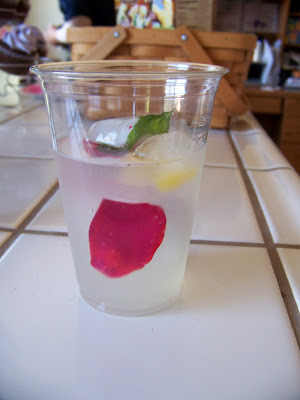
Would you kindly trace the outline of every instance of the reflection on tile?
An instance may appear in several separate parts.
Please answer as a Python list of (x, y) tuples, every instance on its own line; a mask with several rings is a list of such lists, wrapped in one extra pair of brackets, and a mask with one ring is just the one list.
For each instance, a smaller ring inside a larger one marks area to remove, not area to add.
[(48, 125), (25, 124), (16, 124), (15, 120), (12, 122), (8, 122), (0, 125), (0, 156), (13, 157), (29, 157), (50, 158), (54, 158), (50, 130)]
[(11, 235), (11, 233), (9, 232), (2, 232), (1, 230), (0, 235), (0, 245), (2, 245)]
[(4, 158), (0, 159), (0, 226), (3, 227), (15, 228), (28, 214), (40, 200), (56, 182), (56, 172), (54, 160), (15, 159)]
[(300, 244), (300, 228), (298, 216), (300, 215), (300, 177), (293, 169), (278, 169), (271, 171), (250, 171), (248, 172), (258, 197), (273, 237), (274, 243), (291, 244)]
[(63, 232), (67, 232), (67, 229), (65, 220), (63, 210), (61, 194), (59, 190), (48, 202), (34, 219), (28, 226), (28, 229), (35, 230), (50, 231)]
[(19, 107), (12, 107), (14, 108), (6, 107), (2, 107), (4, 106), (0, 107), (0, 123), (9, 119), (16, 116), (22, 112), (22, 109)]
[(239, 170), (235, 169), (205, 167), (202, 179), (199, 199), (196, 214), (195, 223), (193, 228), (192, 239), (247, 242), (262, 243), (263, 241), (248, 195), (241, 176)]
[(1, 106), (0, 109), (0, 123), (9, 119), (17, 117), (19, 114), (26, 113), (40, 104), (41, 106), (44, 102), (40, 99), (35, 99), (35, 98), (31, 96), (23, 98), (20, 99), (20, 103), (15, 107), (7, 107)]
[(16, 75), (10, 74), (6, 72), (1, 68), (0, 71), (0, 106), (3, 107), (10, 107), (10, 108), (18, 106), (20, 102), (20, 77)]
[(223, 130), (211, 130), (208, 136), (207, 145), (207, 150), (206, 154), (205, 165), (210, 165), (230, 167), (237, 167), (237, 163), (230, 144), (229, 140), (225, 131)]
[(289, 249), (280, 248), (278, 251), (286, 273), (288, 279), (295, 299), (297, 303), (299, 311), (300, 313), (300, 266), (299, 262), (300, 256), (300, 249)]
[[(177, 400), (202, 398), (227, 400), (254, 399), (298, 399), (300, 395), (300, 362), (298, 349), (265, 249), (215, 246), (191, 246), (188, 261), (186, 278), (181, 298), (176, 304), (162, 312), (146, 317), (130, 318), (107, 315), (91, 308), (80, 299), (71, 257), (68, 238), (39, 235), (22, 235), (3, 258), (0, 273), (0, 350), (2, 365), (0, 377), (0, 385), (3, 398), (18, 398), (52, 400), (57, 399), (99, 399), (99, 393), (105, 393), (105, 399), (120, 399), (126, 392), (126, 398), (139, 399), (144, 390), (144, 400), (165, 398)], [(22, 396), (18, 396), (16, 382), (27, 382), (22, 387)], [(127, 365), (125, 377), (123, 365)], [(119, 368), (120, 358), (124, 364)]]
[(287, 167), (291, 168), (291, 165), (283, 155), (275, 144), (268, 135), (263, 132), (259, 132), (251, 134), (232, 134), (233, 140), (242, 159), (245, 168), (252, 169), (266, 169), (264, 170), (280, 167)]
[(233, 134), (251, 134), (264, 131), (264, 130), (260, 124), (250, 111), (240, 116), (233, 116), (231, 120), (230, 127), (230, 132)]

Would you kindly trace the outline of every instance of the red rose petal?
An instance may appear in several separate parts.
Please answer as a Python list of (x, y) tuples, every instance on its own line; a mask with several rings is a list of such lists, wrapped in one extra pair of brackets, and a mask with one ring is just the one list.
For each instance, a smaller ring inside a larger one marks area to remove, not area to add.
[(128, 203), (115, 201), (104, 199), (101, 203), (90, 225), (89, 232), (89, 238), (91, 258), (91, 263), (93, 267), (110, 277), (120, 277), (142, 268), (151, 261), (157, 249), (160, 245), (164, 237), (166, 222), (166, 217), (164, 211), (161, 207), (144, 203)]

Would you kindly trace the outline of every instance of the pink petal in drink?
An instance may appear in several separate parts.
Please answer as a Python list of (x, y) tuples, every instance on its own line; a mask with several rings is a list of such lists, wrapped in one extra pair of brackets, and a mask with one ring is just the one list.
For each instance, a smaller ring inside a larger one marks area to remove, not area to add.
[(166, 217), (163, 209), (158, 206), (145, 203), (128, 203), (103, 199), (90, 225), (89, 232), (89, 237), (91, 260), (92, 266), (107, 276), (116, 278), (130, 274), (134, 271), (142, 268), (151, 261), (156, 251), (162, 242), (165, 233), (166, 223)]

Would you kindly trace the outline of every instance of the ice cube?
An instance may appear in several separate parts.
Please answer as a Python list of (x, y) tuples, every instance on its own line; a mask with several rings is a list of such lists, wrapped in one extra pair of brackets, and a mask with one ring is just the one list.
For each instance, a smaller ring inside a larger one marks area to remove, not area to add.
[(90, 141), (98, 144), (102, 144), (110, 146), (116, 148), (122, 148), (126, 143), (127, 138), (130, 132), (138, 120), (138, 118), (130, 117), (125, 117), (121, 118), (107, 119), (97, 121), (91, 126), (90, 131), (88, 135)]
[(181, 132), (171, 132), (169, 133), (161, 134), (149, 137), (134, 150), (133, 156), (144, 159), (161, 162), (166, 161), (177, 160), (185, 158), (190, 157), (192, 153), (198, 150), (199, 146), (192, 138), (185, 134)]

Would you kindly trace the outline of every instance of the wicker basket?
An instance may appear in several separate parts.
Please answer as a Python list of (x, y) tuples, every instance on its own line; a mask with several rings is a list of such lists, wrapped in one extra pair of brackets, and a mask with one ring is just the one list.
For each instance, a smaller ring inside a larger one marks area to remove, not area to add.
[(76, 61), (84, 59), (132, 59), (178, 61), (187, 61), (218, 64), (230, 68), (230, 73), (222, 79), (217, 94), (211, 124), (212, 128), (227, 128), (231, 115), (241, 115), (249, 108), (241, 97), (244, 84), (247, 77), (257, 39), (255, 35), (218, 32), (207, 32), (195, 30), (190, 30), (183, 26), (173, 30), (155, 30), (115, 27), (94, 27), (72, 28), (68, 30), (68, 40), (71, 44), (71, 60)]

